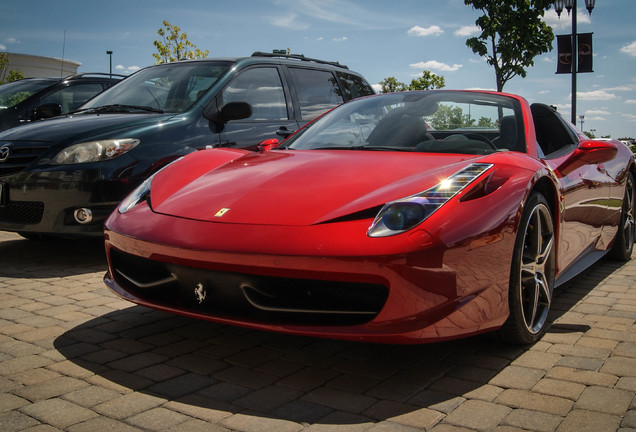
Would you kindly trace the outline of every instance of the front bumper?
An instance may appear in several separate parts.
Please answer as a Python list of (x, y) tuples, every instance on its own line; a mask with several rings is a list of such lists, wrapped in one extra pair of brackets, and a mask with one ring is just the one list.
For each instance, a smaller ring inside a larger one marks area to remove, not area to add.
[[(77, 236), (94, 236), (98, 237), (103, 235), (103, 223), (118, 203), (134, 186), (119, 180), (105, 180), (101, 169), (78, 169), (76, 170), (60, 170), (24, 172), (0, 178), (2, 193), (0, 200), (0, 230), (18, 232)], [(92, 215), (91, 221), (87, 223), (79, 223), (74, 216), (76, 209), (88, 209)]]
[[(118, 233), (119, 222), (129, 215), (115, 215), (106, 224), (105, 237), (109, 269), (104, 281), (112, 291), (121, 297), (138, 304), (169, 312), (231, 325), (302, 335), (373, 342), (410, 344), (445, 340), (484, 332), (501, 326), (508, 315), (507, 295), (513, 236), (495, 233), (491, 239), (469, 240), (449, 247), (440, 243), (423, 244), (402, 253), (336, 253), (339, 248), (360, 252), (364, 247), (357, 250), (328, 226), (308, 227), (280, 227), (270, 232), (264, 227), (211, 223), (170, 217), (172, 226), (161, 229), (155, 222), (168, 217), (152, 214), (146, 207), (147, 217), (137, 214), (135, 227), (140, 239)], [(229, 250), (229, 247), (209, 247), (209, 239), (217, 239), (217, 245), (226, 242), (221, 237), (244, 245), (250, 237), (273, 252)], [(297, 250), (307, 252), (311, 247), (307, 242), (323, 241), (320, 250), (313, 254), (295, 254), (282, 250), (281, 231), (287, 230)], [(341, 239), (329, 249), (324, 239)], [(342, 232), (352, 231), (350, 224)]]

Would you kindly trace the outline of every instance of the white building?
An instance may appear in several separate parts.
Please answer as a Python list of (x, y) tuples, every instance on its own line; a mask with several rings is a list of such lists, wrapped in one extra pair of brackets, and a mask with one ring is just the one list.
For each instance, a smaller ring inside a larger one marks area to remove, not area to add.
[(77, 70), (81, 63), (65, 59), (13, 53), (6, 53), (8, 57), (9, 62), (6, 68), (6, 73), (12, 70), (23, 74), (25, 78), (38, 77), (63, 77), (77, 73)]

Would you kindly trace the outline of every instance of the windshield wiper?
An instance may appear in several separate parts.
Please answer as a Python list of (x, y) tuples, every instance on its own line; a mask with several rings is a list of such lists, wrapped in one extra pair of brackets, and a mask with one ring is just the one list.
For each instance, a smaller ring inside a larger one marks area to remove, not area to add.
[(71, 112), (68, 114), (85, 113), (115, 112), (130, 112), (134, 110), (140, 111), (144, 111), (156, 113), (164, 113), (163, 110), (147, 106), (128, 105), (122, 104), (111, 104), (97, 107), (81, 109)]

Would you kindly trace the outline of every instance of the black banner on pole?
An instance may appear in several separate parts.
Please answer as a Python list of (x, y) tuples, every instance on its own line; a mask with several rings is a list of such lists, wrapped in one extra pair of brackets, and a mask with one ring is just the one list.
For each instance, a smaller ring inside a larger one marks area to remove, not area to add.
[[(578, 54), (577, 59), (578, 66), (577, 73), (582, 73), (593, 72), (593, 52), (592, 37), (593, 33), (583, 33), (577, 35)], [(557, 35), (558, 62), (556, 74), (572, 73), (572, 52), (571, 35)]]
[(578, 57), (577, 61), (578, 65), (578, 73), (593, 72), (593, 60), (592, 37), (593, 33), (585, 33), (577, 35), (578, 41)]
[(557, 69), (556, 73), (559, 74), (568, 73), (572, 72), (571, 64), (572, 66), (572, 52), (571, 35), (557, 35), (558, 59)]

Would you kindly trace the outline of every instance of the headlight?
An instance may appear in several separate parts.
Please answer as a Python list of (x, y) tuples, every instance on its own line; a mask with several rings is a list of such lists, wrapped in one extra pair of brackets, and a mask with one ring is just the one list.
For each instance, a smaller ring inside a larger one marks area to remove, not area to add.
[(157, 171), (144, 181), (123, 200), (118, 207), (118, 213), (123, 214), (130, 210), (138, 204), (148, 198), (150, 194), (152, 181), (155, 176), (160, 172), (165, 169), (169, 166), (183, 159), (183, 157), (179, 157), (179, 158), (169, 163)]
[(120, 214), (124, 214), (142, 201), (146, 199), (150, 192), (152, 179), (155, 176), (151, 176), (142, 183), (119, 204), (118, 211)]
[(414, 195), (385, 204), (375, 218), (367, 233), (369, 237), (385, 237), (395, 235), (410, 230), (424, 221), (439, 208), (447, 202), (492, 166), (492, 164), (474, 163), (457, 172), (430, 189)]
[(127, 152), (139, 144), (140, 140), (131, 138), (123, 138), (121, 139), (109, 139), (92, 141), (76, 144), (66, 148), (60, 152), (49, 163), (57, 165), (96, 162), (115, 158)]

